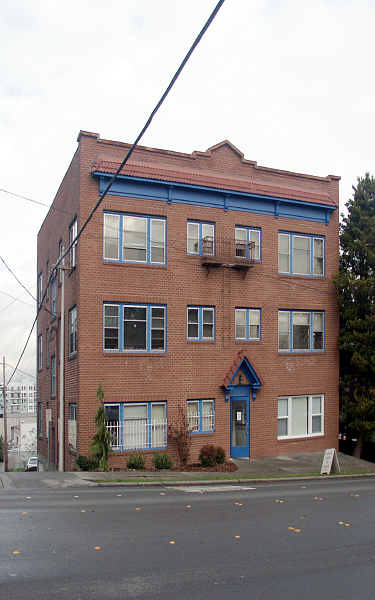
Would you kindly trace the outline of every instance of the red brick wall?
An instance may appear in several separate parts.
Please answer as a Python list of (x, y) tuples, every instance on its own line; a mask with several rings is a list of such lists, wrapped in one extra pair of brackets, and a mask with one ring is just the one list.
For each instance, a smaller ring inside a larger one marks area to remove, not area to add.
[[(77, 358), (66, 362), (66, 403), (78, 401), (79, 454), (87, 454), (95, 431), (94, 416), (97, 408), (96, 393), (99, 382), (103, 387), (106, 402), (135, 401), (167, 401), (168, 419), (172, 422), (180, 406), (186, 407), (186, 399), (216, 398), (215, 434), (193, 435), (192, 459), (196, 461), (201, 445), (208, 443), (222, 445), (229, 455), (230, 403), (225, 402), (221, 385), (238, 351), (242, 349), (262, 381), (262, 387), (250, 409), (250, 452), (253, 457), (337, 447), (338, 407), (338, 356), (337, 347), (338, 319), (334, 288), (331, 280), (338, 268), (338, 210), (327, 224), (233, 211), (148, 200), (107, 196), (79, 241), (78, 268), (66, 280), (66, 309), (77, 302), (79, 330)], [(167, 265), (163, 267), (120, 264), (105, 264), (102, 258), (102, 220), (105, 209), (167, 217)], [(102, 349), (102, 306), (104, 301), (167, 304), (167, 353), (161, 355), (103, 354)], [(56, 257), (58, 240), (68, 227), (78, 208), (77, 187), (80, 195), (79, 219), (81, 224), (98, 199), (98, 183), (91, 175), (92, 164), (100, 155), (116, 159), (123, 157), (124, 147), (82, 135), (80, 142), (80, 150), (67, 176), (67, 187), (75, 191), (66, 195), (63, 184), (55, 202), (70, 214), (66, 218), (50, 211), (39, 237), (38, 248), (39, 255), (38, 272), (45, 262), (46, 253)], [(262, 231), (262, 261), (254, 265), (245, 278), (234, 270), (219, 268), (207, 274), (199, 258), (186, 255), (186, 222), (190, 218), (216, 222), (216, 239), (233, 239), (235, 225), (259, 226)], [(285, 277), (278, 275), (277, 244), (278, 230), (325, 235), (326, 278), (321, 279), (306, 277)], [(326, 346), (323, 354), (278, 354), (278, 308), (291, 309), (326, 310)], [(325, 394), (325, 435), (317, 438), (277, 441), (277, 398), (281, 395), (318, 394)], [(216, 306), (216, 342), (186, 342), (186, 306), (190, 304)], [(260, 307), (262, 311), (262, 340), (258, 342), (234, 342), (234, 310), (236, 306)], [(338, 182), (333, 179), (294, 177), (258, 168), (268, 185), (295, 185), (327, 195), (338, 204)], [(212, 167), (212, 173), (230, 169), (230, 174), (242, 174), (253, 168), (229, 149), (213, 153), (214, 164), (206, 156), (194, 158), (194, 169)], [(133, 160), (170, 162), (187, 168), (193, 160), (189, 155), (166, 154), (141, 149)], [(38, 378), (43, 398), (48, 396), (45, 369)], [(125, 456), (116, 454), (110, 459), (113, 466), (125, 466)], [(73, 468), (74, 456), (66, 452), (66, 468)], [(47, 316), (40, 316), (41, 329), (45, 330)], [(45, 443), (40, 441), (39, 450), (45, 454)], [(79, 187), (77, 180), (78, 159), (80, 172)]]

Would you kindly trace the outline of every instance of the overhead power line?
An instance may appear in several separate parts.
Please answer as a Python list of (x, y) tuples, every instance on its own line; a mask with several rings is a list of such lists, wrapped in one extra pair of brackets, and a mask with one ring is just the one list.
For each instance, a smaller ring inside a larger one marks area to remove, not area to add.
[(9, 271), (19, 284), (34, 301), (36, 302), (36, 298), (34, 296), (30, 291), (19, 279), (13, 271), (2, 257), (0, 255), (0, 259), (3, 264), (4, 264), (5, 268)]
[(44, 302), (48, 288), (57, 270), (57, 268), (69, 253), (72, 247), (76, 244), (102, 202), (121, 171), (134, 151), (137, 145), (147, 130), (156, 114), (164, 102), (192, 54), (213, 21), (225, 0), (219, 0), (206, 22), (194, 41), (171, 80), (166, 89), (154, 108), (140, 132), (115, 173), (109, 182), (77, 234), (76, 238), (71, 242), (65, 252), (59, 258), (55, 266), (51, 271), (46, 287), (30, 331), (23, 349), (12, 374), (7, 383), (8, 386), (16, 372), (25, 352)]

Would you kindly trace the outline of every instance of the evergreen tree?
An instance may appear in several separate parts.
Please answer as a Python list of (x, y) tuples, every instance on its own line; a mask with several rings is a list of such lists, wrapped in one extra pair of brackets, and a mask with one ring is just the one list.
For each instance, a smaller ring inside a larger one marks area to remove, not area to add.
[(95, 422), (97, 430), (95, 435), (93, 437), (93, 442), (91, 446), (91, 450), (92, 456), (98, 460), (99, 466), (103, 471), (108, 471), (108, 455), (110, 448), (112, 438), (106, 426), (106, 418), (104, 404), (104, 392), (100, 383), (96, 393), (99, 405), (95, 418)]
[(340, 332), (339, 339), (340, 361), (340, 390), (342, 427), (351, 435), (357, 437), (358, 441), (354, 454), (360, 456), (362, 446), (367, 434), (375, 429), (375, 180), (367, 173), (364, 178), (359, 178), (352, 197), (347, 204), (347, 216), (343, 218), (340, 230), (340, 242), (341, 250), (339, 274), (336, 281), (337, 285), (340, 314)]

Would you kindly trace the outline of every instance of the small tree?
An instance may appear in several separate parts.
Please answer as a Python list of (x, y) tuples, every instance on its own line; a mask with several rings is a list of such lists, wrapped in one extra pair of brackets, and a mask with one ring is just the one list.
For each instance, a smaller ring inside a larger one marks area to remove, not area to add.
[(95, 418), (95, 422), (97, 430), (95, 435), (93, 437), (93, 442), (91, 445), (91, 454), (97, 458), (99, 466), (103, 471), (108, 471), (108, 456), (112, 441), (112, 437), (106, 426), (106, 418), (104, 404), (104, 393), (100, 383), (96, 393), (99, 406)]
[(340, 230), (340, 242), (341, 250), (339, 274), (336, 281), (340, 311), (340, 334), (339, 339), (340, 361), (340, 378), (341, 424), (345, 431), (359, 439), (354, 454), (359, 457), (367, 434), (375, 429), (375, 216), (375, 180), (367, 173), (364, 178), (359, 178), (352, 198), (347, 203), (347, 216), (343, 218)]
[(175, 443), (180, 467), (184, 468), (187, 464), (190, 456), (191, 442), (191, 436), (189, 432), (188, 421), (185, 411), (180, 407), (178, 411), (178, 415), (176, 425), (168, 425), (168, 432), (169, 440)]

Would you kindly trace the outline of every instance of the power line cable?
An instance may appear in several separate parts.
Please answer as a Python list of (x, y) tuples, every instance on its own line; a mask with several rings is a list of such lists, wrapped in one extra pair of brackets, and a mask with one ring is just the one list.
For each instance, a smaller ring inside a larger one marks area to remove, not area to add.
[(59, 258), (48, 279), (45, 291), (42, 298), (35, 318), (23, 349), (12, 374), (7, 384), (9, 384), (18, 368), (26, 349), (45, 299), (49, 285), (57, 271), (57, 268), (68, 254), (73, 246), (77, 244), (78, 240), (89, 223), (121, 171), (129, 159), (143, 135), (147, 130), (153, 118), (162, 105), (192, 54), (219, 11), (225, 0), (219, 0), (206, 22), (191, 46), (171, 80), (168, 86), (151, 113), (144, 126), (129, 150), (115, 173), (107, 185), (103, 193), (86, 219), (74, 240), (69, 245), (65, 252)]
[(36, 298), (34, 296), (30, 291), (19, 279), (14, 272), (9, 266), (3, 258), (4, 257), (0, 256), (0, 259), (3, 264), (4, 264), (5, 268), (9, 271), (19, 284), (34, 301), (36, 302)]

